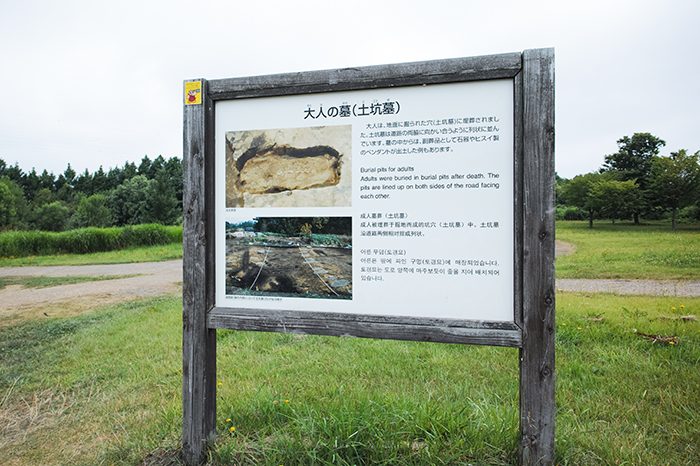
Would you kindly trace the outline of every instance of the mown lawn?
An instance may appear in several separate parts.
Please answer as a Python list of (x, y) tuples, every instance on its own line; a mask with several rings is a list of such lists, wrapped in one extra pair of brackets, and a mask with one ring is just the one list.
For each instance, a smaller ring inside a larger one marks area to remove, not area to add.
[[(501, 348), (226, 331), (218, 331), (219, 394), (218, 427), (220, 434), (209, 459), (211, 464), (515, 464), (517, 435), (517, 350)], [(55, 319), (0, 329), (0, 457), (4, 464), (166, 464), (177, 458), (181, 417), (181, 305), (178, 296), (110, 307), (77, 318)], [(679, 317), (700, 314), (700, 300), (563, 293), (557, 296), (557, 463), (562, 464), (696, 464), (700, 454), (700, 322)], [(642, 338), (633, 331), (679, 337), (677, 345), (664, 345)]]
[(700, 279), (700, 225), (686, 226), (673, 232), (668, 224), (634, 225), (630, 223), (613, 224), (602, 221), (595, 223), (593, 229), (588, 229), (587, 222), (559, 221), (556, 226), (556, 239), (574, 244), (576, 249), (574, 254), (557, 258), (556, 265), (558, 278), (610, 278), (665, 279)]

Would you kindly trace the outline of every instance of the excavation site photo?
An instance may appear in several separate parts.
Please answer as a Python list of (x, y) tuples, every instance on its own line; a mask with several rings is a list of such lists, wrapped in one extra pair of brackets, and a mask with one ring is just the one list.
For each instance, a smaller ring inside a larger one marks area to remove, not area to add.
[(226, 294), (331, 299), (352, 299), (352, 217), (258, 217), (253, 219), (230, 222), (226, 224)]

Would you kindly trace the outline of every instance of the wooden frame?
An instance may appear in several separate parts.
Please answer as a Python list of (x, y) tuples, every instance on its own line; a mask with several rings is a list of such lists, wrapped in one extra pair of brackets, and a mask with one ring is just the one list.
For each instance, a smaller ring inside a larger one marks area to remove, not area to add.
[[(200, 105), (184, 105), (184, 116), (183, 397), (183, 454), (187, 464), (196, 464), (204, 458), (207, 443), (215, 436), (216, 412), (216, 328), (313, 334), (520, 347), (520, 460), (522, 464), (551, 464), (554, 460), (554, 67), (553, 49), (536, 49), (517, 53), (413, 63), (206, 81), (202, 79), (202, 101)], [(497, 322), (297, 311), (215, 308), (214, 164), (214, 133), (215, 101), (261, 97), (496, 79), (514, 79), (514, 239), (514, 322)]]

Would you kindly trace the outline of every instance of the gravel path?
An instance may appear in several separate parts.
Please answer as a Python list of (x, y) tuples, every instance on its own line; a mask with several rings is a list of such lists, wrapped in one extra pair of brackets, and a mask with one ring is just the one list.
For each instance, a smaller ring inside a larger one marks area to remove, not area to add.
[(610, 293), (628, 295), (678, 296), (681, 297), (700, 297), (700, 281), (647, 280), (635, 279), (556, 279), (556, 289), (563, 291), (603, 293)]
[(0, 267), (0, 277), (7, 276), (49, 276), (54, 277), (59, 276), (120, 275), (134, 274), (155, 275), (166, 274), (173, 277), (177, 274), (180, 281), (182, 277), (182, 260), (172, 260), (161, 262), (153, 262), (118, 264), (94, 265), (66, 266), (38, 266), (16, 267)]

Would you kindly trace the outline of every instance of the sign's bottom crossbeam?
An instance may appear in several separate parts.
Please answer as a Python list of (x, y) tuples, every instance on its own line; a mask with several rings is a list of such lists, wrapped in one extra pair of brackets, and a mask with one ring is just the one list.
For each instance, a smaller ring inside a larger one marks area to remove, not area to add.
[(513, 322), (466, 321), (447, 319), (430, 319), (405, 317), (298, 311), (266, 311), (257, 309), (215, 308), (210, 309), (207, 318), (207, 326), (211, 329), (227, 329), (321, 335), (420, 341), (514, 347), (522, 347), (522, 330)]

